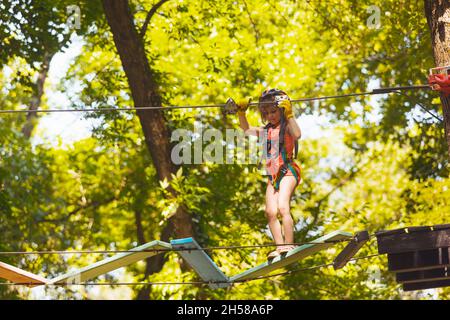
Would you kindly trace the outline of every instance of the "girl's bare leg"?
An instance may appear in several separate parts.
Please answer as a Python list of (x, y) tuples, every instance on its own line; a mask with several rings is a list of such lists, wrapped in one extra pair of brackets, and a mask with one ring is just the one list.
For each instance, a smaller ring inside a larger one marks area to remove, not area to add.
[(276, 244), (284, 244), (282, 233), (281, 225), (278, 219), (278, 197), (279, 192), (276, 192), (272, 184), (268, 182), (266, 192), (266, 206), (265, 213), (267, 218), (270, 231)]
[(282, 225), (284, 236), (284, 243), (294, 243), (294, 225), (292, 217), (290, 211), (290, 202), (291, 196), (296, 186), (296, 180), (294, 176), (286, 176), (281, 179), (278, 198), (278, 208), (280, 212), (282, 221)]

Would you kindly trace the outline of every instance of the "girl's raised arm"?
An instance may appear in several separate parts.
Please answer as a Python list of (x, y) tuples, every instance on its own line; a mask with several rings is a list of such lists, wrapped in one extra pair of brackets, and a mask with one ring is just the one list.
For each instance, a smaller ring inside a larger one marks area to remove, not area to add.
[(245, 135), (252, 135), (259, 136), (260, 132), (264, 129), (263, 128), (250, 126), (246, 117), (246, 111), (248, 107), (248, 105), (250, 101), (249, 99), (245, 99), (236, 103), (236, 104), (238, 108), (238, 112), (237, 112), (240, 124), (240, 128), (244, 131)]
[(296, 140), (300, 139), (301, 137), (301, 130), (295, 118), (294, 117), (292, 109), (292, 104), (290, 100), (283, 100), (279, 102), (279, 107), (284, 109), (285, 111), (285, 115), (288, 122), (287, 127), (290, 135)]

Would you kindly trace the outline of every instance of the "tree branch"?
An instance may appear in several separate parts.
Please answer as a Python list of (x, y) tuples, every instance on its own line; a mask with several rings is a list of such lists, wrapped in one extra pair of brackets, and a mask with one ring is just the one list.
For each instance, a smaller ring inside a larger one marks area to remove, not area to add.
[(269, 1), (266, 2), (269, 4), (276, 12), (277, 10), (277, 15), (281, 17), (285, 22), (287, 27), (288, 26), (290, 25), (290, 24), (288, 19), (280, 12), (276, 6), (276, 5), (273, 4)]
[(44, 93), (44, 86), (46, 79), (47, 79), (51, 61), (55, 53), (46, 51), (44, 54), (43, 60), (40, 67), (38, 78), (33, 91), (35, 92), (31, 98), (31, 102), (29, 108), (29, 112), (26, 118), (26, 122), (23, 127), (22, 130), (23, 135), (28, 139), (30, 139), (32, 132), (36, 125), (36, 121), (38, 117), (37, 113), (34, 111), (38, 110), (41, 105), (41, 100)]
[(70, 212), (64, 217), (57, 219), (42, 219), (38, 221), (35, 222), (39, 223), (59, 223), (63, 222), (68, 221), (69, 218), (77, 213), (82, 210), (92, 208), (97, 208), (103, 205), (109, 204), (111, 202), (118, 199), (115, 195), (113, 197), (106, 199), (103, 201), (94, 201), (83, 206), (77, 207), (77, 208)]
[(145, 21), (141, 29), (140, 34), (139, 34), (141, 38), (143, 38), (145, 34), (151, 19), (159, 8), (166, 2), (170, 0), (160, 0), (159, 2), (152, 7), (148, 13)]
[(251, 14), (251, 13), (245, 0), (243, 1), (244, 3), (245, 9), (246, 11), (253, 28), (255, 35), (255, 44), (258, 48), (259, 42), (260, 34), (257, 28), (255, 21), (252, 19)]
[(305, 240), (307, 234), (316, 224), (319, 219), (319, 215), (321, 211), (321, 207), (324, 202), (329, 199), (331, 195), (353, 179), (354, 179), (356, 175), (372, 161), (377, 155), (376, 154), (368, 158), (362, 165), (362, 161), (357, 163), (350, 169), (350, 173), (340, 179), (338, 183), (327, 193), (323, 196), (317, 201), (315, 207), (309, 208), (312, 213), (313, 217), (313, 221), (302, 231), (303, 235), (304, 235), (302, 241)]

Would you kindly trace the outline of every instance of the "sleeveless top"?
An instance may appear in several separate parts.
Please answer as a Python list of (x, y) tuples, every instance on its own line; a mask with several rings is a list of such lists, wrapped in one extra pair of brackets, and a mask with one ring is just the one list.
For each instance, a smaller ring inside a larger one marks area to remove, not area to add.
[(298, 166), (293, 158), (293, 152), (295, 144), (294, 138), (286, 131), (284, 137), (284, 148), (281, 148), (279, 142), (280, 124), (275, 127), (269, 125), (267, 129), (267, 139), (266, 170), (270, 181), (277, 191), (279, 188), (279, 184), (282, 178), (286, 175), (293, 175), (297, 181), (297, 186), (301, 179), (301, 171), (299, 166)]

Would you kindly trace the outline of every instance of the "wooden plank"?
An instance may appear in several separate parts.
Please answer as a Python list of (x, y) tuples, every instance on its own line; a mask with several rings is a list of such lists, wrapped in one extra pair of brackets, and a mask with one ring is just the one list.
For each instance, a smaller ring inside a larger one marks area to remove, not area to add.
[(344, 267), (348, 262), (359, 250), (369, 239), (369, 235), (368, 231), (362, 231), (357, 233), (356, 234), (353, 240), (343, 249), (335, 259), (333, 263), (333, 266), (335, 270), (339, 269)]
[(441, 224), (437, 225), (434, 225), (433, 228), (435, 230), (450, 229), (450, 224)]
[[(285, 255), (277, 257), (270, 261), (268, 261), (246, 271), (230, 278), (230, 281), (244, 280), (251, 279), (268, 274), (273, 271), (279, 269), (303, 259), (306, 257), (325, 249), (333, 245), (334, 245), (333, 241), (343, 240), (352, 238), (352, 234), (346, 232), (336, 231), (312, 241), (308, 244), (302, 245), (290, 251)], [(323, 242), (331, 241), (328, 243), (323, 243)]]
[(31, 284), (41, 285), (46, 283), (47, 279), (8, 264), (0, 262), (0, 278), (16, 283), (28, 283), (32, 286)]
[(164, 242), (155, 240), (146, 244), (130, 249), (137, 252), (131, 252), (121, 253), (95, 263), (75, 271), (64, 274), (48, 281), (49, 284), (76, 283), (83, 282), (109, 272), (155, 255), (162, 252), (150, 251), (144, 251), (142, 250), (159, 249), (171, 249), (171, 244)]
[(433, 226), (414, 226), (405, 228), (406, 229), (406, 233), (423, 232), (433, 231)]
[(406, 228), (399, 228), (401, 229), (388, 230), (384, 230), (376, 232), (375, 233), (376, 238), (385, 236), (396, 235), (406, 233)]
[(377, 236), (378, 247), (378, 251), (380, 254), (391, 253), (396, 253), (425, 250), (434, 249), (441, 247), (450, 247), (450, 229), (439, 229), (437, 230), (433, 230), (408, 233), (394, 234)]
[(426, 282), (440, 280), (450, 279), (450, 276), (447, 267), (439, 268), (427, 270), (419, 271), (407, 272), (397, 273), (396, 278), (397, 282), (402, 283), (413, 283)]
[(445, 287), (450, 286), (450, 280), (439, 280), (437, 281), (422, 282), (416, 283), (407, 283), (403, 284), (403, 289), (404, 291), (408, 291), (421, 290), (434, 288)]
[(408, 233), (412, 233), (416, 232), (437, 230), (450, 229), (450, 224), (438, 224), (440, 225), (426, 226), (415, 226), (396, 229), (390, 230), (384, 230), (376, 232), (375, 235), (378, 237)]
[(388, 270), (394, 272), (405, 272), (418, 271), (432, 269), (449, 266), (450, 262), (449, 255), (450, 257), (450, 248), (440, 248), (436, 249), (418, 251), (391, 254), (388, 254)]
[[(229, 279), (217, 266), (210, 257), (206, 254), (204, 250), (197, 250), (202, 248), (200, 246), (193, 238), (186, 238), (182, 239), (171, 240), (171, 244), (173, 249), (195, 249), (193, 250), (183, 250), (177, 251), (195, 271), (199, 275), (203, 281), (211, 282), (210, 287), (214, 289), (227, 287), (231, 285), (230, 283), (227, 283)], [(222, 282), (220, 283), (213, 283), (215, 282)]]

